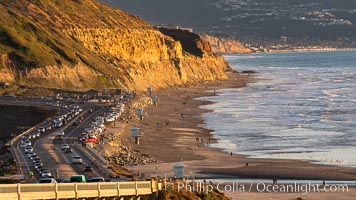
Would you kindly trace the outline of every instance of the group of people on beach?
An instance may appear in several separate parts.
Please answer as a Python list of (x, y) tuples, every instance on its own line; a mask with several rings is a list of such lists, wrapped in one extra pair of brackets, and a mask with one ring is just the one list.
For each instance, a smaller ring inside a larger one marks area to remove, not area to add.
[[(204, 139), (202, 138), (196, 137), (196, 141), (199, 148), (200, 147), (200, 143), (204, 144)], [(208, 142), (206, 142), (206, 146), (208, 147), (211, 142), (211, 138), (209, 136)]]

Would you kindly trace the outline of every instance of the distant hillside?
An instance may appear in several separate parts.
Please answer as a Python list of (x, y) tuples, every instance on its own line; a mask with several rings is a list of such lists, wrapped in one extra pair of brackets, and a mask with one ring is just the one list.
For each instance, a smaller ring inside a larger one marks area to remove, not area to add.
[[(56, 88), (70, 90), (99, 89), (115, 87), (143, 90), (148, 86), (159, 87), (198, 81), (220, 79), (226, 78), (224, 70), (229, 68), (223, 58), (215, 56), (210, 52), (201, 49), (201, 54), (197, 55), (190, 52), (177, 40), (160, 32), (136, 16), (127, 13), (96, 2), (92, 0), (1, 0), (0, 5), (0, 54), (1, 58), (0, 71), (0, 82), (7, 82), (10, 88), (19, 86), (34, 87)], [(198, 35), (186, 32), (185, 37), (191, 37), (196, 39), (190, 41), (190, 46), (198, 46), (201, 39)]]
[(122, 0), (118, 1), (100, 0), (101, 1), (139, 15), (153, 24), (174, 24), (186, 27), (191, 27), (196, 31), (206, 33), (210, 35), (226, 37), (237, 39), (251, 44), (256, 43), (263, 45), (273, 45), (287, 42), (298, 46), (319, 44), (323, 45), (344, 46), (351, 46), (356, 47), (356, 0), (350, 0), (242, 0), (148, 0)]

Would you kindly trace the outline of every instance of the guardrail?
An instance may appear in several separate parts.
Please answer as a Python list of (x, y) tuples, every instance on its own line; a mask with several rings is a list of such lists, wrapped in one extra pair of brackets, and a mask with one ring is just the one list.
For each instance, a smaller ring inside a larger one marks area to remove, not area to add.
[[(15, 142), (16, 142), (22, 138), (25, 135), (35, 130), (39, 127), (44, 125), (50, 121), (51, 121), (52, 118), (48, 118), (43, 121), (39, 123), (27, 130), (18, 135), (9, 141), (10, 143), (10, 150), (15, 159), (18, 170), (25, 178), (26, 176), (24, 172), (21, 167), (23, 167), (19, 164), (21, 164), (21, 161), (19, 157), (19, 153), (22, 153), (20, 148), (19, 148), (15, 146)], [(29, 172), (30, 171), (29, 167), (27, 164), (26, 166)]]
[(149, 181), (120, 182), (110, 182), (88, 183), (52, 183), (30, 184), (8, 184), (0, 185), (0, 195), (2, 199), (10, 200), (14, 199), (18, 200), (41, 199), (53, 199), (76, 198), (74, 199), (83, 198), (91, 198), (114, 197), (130, 196), (149, 195), (154, 193), (158, 191), (158, 186), (157, 181), (153, 180)]
[(17, 148), (14, 145), (14, 143), (18, 140), (23, 136), (31, 132), (41, 125), (45, 123), (46, 122), (40, 122), (40, 123), (23, 132), (14, 138), (10, 140), (10, 148), (11, 146), (10, 150), (15, 159), (18, 170), (21, 173), (19, 174), (24, 174), (21, 168), (20, 164), (20, 160), (18, 156), (18, 153), (16, 151)]

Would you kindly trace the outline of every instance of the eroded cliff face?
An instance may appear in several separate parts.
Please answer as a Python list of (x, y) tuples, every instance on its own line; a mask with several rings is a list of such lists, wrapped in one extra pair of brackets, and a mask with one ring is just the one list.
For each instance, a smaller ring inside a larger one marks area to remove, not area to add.
[[(118, 87), (139, 90), (145, 90), (149, 85), (157, 88), (194, 82), (208, 80), (222, 79), (226, 78), (225, 70), (230, 69), (222, 57), (215, 56), (207, 48), (207, 43), (202, 41), (188, 43), (189, 46), (199, 50), (203, 53), (198, 56), (191, 52), (178, 40), (155, 29), (137, 17), (109, 7), (90, 0), (39, 0), (35, 1), (15, 0), (5, 0), (0, 3), (3, 18), (7, 18), (14, 28), (9, 28), (5, 21), (0, 24), (0, 33), (5, 36), (6, 41), (0, 39), (0, 51), (2, 60), (0, 70), (0, 82), (7, 82), (21, 85), (72, 90), (99, 89), (114, 87)], [(183, 37), (192, 37), (192, 42), (199, 35), (190, 34)]]
[(239, 41), (227, 38), (220, 38), (212, 36), (206, 35), (207, 34), (202, 34), (201, 37), (205, 40), (209, 42), (212, 48), (212, 51), (215, 53), (224, 54), (243, 53), (252, 53), (252, 51), (248, 48), (247, 48), (240, 42)]

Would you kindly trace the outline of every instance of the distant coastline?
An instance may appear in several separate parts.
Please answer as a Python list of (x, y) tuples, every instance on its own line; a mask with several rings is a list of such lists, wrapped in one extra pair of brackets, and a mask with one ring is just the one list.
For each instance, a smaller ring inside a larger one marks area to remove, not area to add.
[(223, 53), (220, 55), (224, 55), (243, 54), (247, 54), (266, 53), (284, 53), (303, 52), (326, 52), (345, 51), (356, 51), (356, 48), (297, 48), (293, 49), (281, 49), (275, 50), (277, 49), (272, 49), (256, 51), (252, 51), (248, 53), (244, 52), (237, 53), (233, 52), (229, 53)]
[(267, 52), (263, 52), (263, 53), (274, 52), (321, 52), (338, 51), (356, 51), (356, 48), (297, 48), (293, 49), (285, 49), (275, 50), (271, 49)]

